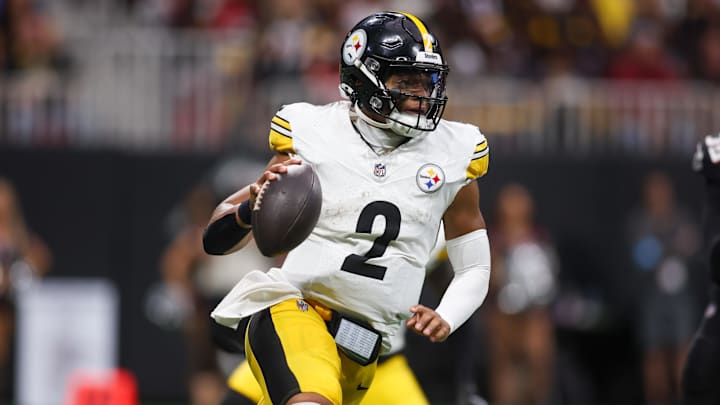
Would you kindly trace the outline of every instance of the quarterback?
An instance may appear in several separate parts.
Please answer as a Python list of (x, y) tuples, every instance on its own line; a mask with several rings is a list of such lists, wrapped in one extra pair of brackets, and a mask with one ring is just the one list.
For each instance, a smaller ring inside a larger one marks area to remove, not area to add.
[[(447, 102), (445, 91), (448, 68), (437, 40), (420, 19), (408, 13), (389, 12), (369, 15), (349, 31), (340, 50), (340, 90), (348, 100), (320, 106), (300, 102), (282, 107), (270, 121), (269, 147), (276, 153), (257, 181), (230, 196), (218, 205), (203, 236), (204, 249), (211, 254), (226, 254), (244, 246), (252, 228), (250, 212), (263, 182), (276, 180), (292, 164), (312, 164), (323, 188), (322, 209), (319, 220), (309, 237), (287, 255), (282, 267), (248, 273), (210, 314), (216, 322), (243, 335), (247, 361), (263, 393), (259, 404), (359, 404), (373, 380), (379, 355), (392, 352), (392, 342), (406, 327), (434, 342), (442, 342), (471, 316), (487, 295), (490, 266), (489, 243), (479, 203), (478, 179), (488, 171), (488, 142), (476, 126), (441, 119)], [(435, 309), (418, 304), (427, 264), (442, 221), (448, 254), (455, 276)]]

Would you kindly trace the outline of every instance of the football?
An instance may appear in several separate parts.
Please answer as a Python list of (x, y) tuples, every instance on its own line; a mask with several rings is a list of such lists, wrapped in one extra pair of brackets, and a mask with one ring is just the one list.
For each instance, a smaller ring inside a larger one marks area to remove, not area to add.
[(296, 247), (308, 237), (318, 221), (322, 204), (322, 192), (318, 176), (310, 164), (304, 162), (299, 165), (289, 165), (287, 173), (279, 174), (277, 179), (273, 181), (266, 181), (259, 192), (252, 212), (253, 236), (260, 251), (264, 255), (270, 257), (285, 253)]

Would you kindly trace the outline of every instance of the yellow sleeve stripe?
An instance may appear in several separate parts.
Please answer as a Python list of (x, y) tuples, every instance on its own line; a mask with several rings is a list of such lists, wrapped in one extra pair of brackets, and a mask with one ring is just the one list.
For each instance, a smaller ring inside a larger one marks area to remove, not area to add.
[(477, 151), (473, 154), (471, 159), (474, 160), (478, 159), (483, 157), (489, 153), (489, 148), (485, 147), (485, 148), (479, 151)]
[(271, 122), (287, 130), (287, 131), (291, 131), (291, 127), (289, 122), (286, 120), (277, 115), (276, 115), (272, 118)]
[(432, 39), (429, 32), (425, 26), (419, 18), (409, 13), (401, 12), (401, 13), (410, 19), (417, 27), (420, 32), (423, 39), (424, 49), (425, 47), (425, 52), (433, 53)]
[(290, 138), (292, 138), (292, 134), (291, 131), (279, 125), (274, 122), (271, 122), (270, 127), (273, 130), (281, 134)]
[(466, 178), (472, 180), (481, 177), (487, 173), (489, 164), (489, 150), (486, 149), (481, 155), (477, 157), (473, 156), (466, 170)]
[(487, 141), (485, 140), (484, 140), (476, 145), (474, 153), (477, 153), (487, 149)]
[(276, 152), (281, 153), (295, 153), (293, 147), (293, 141), (292, 137), (284, 134), (277, 131), (271, 127), (269, 135), (269, 143), (270, 149)]

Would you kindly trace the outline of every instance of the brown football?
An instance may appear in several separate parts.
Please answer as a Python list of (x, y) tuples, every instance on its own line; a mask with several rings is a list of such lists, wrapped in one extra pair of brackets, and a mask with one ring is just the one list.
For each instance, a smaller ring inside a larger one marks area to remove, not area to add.
[(257, 246), (262, 254), (269, 257), (285, 253), (296, 247), (306, 239), (314, 228), (319, 218), (322, 204), (322, 192), (318, 176), (313, 167), (309, 163), (303, 162), (299, 165), (289, 165), (287, 173), (279, 174), (277, 180), (265, 182), (258, 195), (252, 213), (252, 232)]

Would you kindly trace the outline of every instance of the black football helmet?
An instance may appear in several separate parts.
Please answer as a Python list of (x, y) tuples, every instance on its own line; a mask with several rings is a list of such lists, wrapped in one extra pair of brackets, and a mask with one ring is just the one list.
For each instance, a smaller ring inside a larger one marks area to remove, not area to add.
[[(423, 131), (434, 131), (443, 114), (447, 101), (445, 92), (448, 67), (444, 60), (438, 41), (421, 20), (411, 14), (396, 12), (384, 12), (368, 16), (355, 25), (346, 36), (341, 49), (340, 84), (341, 93), (352, 101), (360, 117), (375, 126), (390, 129), (401, 135), (412, 137)], [(388, 89), (385, 82), (392, 74), (408, 74), (420, 78), (428, 95), (416, 95), (405, 92), (401, 89)], [(400, 101), (412, 98), (420, 102), (418, 112), (401, 112), (397, 107)], [(384, 118), (386, 122), (379, 122), (362, 112), (371, 112)]]

